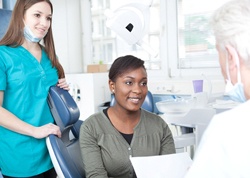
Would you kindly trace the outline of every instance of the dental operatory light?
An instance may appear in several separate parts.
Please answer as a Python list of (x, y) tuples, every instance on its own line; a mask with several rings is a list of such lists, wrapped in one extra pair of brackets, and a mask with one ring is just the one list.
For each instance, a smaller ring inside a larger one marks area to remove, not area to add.
[(109, 10), (104, 11), (106, 16), (107, 16), (107, 20), (106, 25), (113, 31), (122, 39), (130, 45), (137, 44), (154, 57), (155, 57), (159, 54), (151, 48), (150, 45), (143, 41), (143, 37), (148, 33), (149, 27), (149, 18), (150, 14), (149, 9), (153, 1), (149, 1), (151, 2), (147, 4), (142, 2), (132, 3), (130, 3), (120, 7), (113, 11)]

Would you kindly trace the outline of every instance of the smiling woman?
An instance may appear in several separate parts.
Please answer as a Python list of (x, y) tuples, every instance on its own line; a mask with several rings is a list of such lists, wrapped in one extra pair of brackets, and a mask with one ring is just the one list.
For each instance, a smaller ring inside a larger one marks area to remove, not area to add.
[[(68, 90), (68, 85), (64, 77), (64, 71), (55, 54), (53, 38), (51, 27), (51, 18), (53, 11), (52, 5), (49, 0), (17, 0), (11, 16), (10, 23), (6, 33), (0, 41), (0, 136), (0, 169), (5, 178), (18, 177), (41, 178), (54, 178), (57, 176), (53, 168), (44, 138), (50, 134), (54, 134), (60, 137), (61, 133), (59, 127), (55, 125), (47, 101), (47, 97), (49, 89), (52, 85), (57, 85), (62, 88)], [(43, 45), (39, 42), (43, 40)]]
[(93, 175), (100, 176), (104, 178), (113, 177), (122, 177), (135, 178), (136, 174), (128, 157), (141, 156), (148, 156), (170, 154), (175, 153), (175, 148), (172, 134), (168, 126), (162, 118), (141, 108), (148, 90), (147, 85), (147, 73), (144, 65), (144, 61), (134, 56), (127, 55), (117, 58), (113, 63), (109, 72), (109, 87), (116, 100), (114, 105), (98, 113), (94, 114), (87, 119), (81, 127), (80, 138), (80, 144), (86, 177), (92, 177)]
[[(49, 28), (51, 24), (51, 11), (48, 4), (36, 3), (38, 4), (33, 5), (30, 9), (25, 12), (24, 17), (24, 25), (25, 23), (24, 31), (24, 35), (27, 40), (31, 42), (37, 42), (41, 41), (47, 33)], [(38, 7), (42, 8), (42, 11), (38, 10)]]

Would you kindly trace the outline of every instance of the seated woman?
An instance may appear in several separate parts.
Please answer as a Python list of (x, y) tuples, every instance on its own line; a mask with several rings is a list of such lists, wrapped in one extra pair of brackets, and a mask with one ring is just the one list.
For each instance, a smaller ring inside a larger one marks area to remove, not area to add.
[(133, 167), (130, 161), (129, 157), (148, 156), (170, 154), (175, 153), (175, 146), (171, 131), (162, 118), (141, 108), (148, 91), (147, 82), (147, 73), (144, 65), (144, 61), (131, 55), (128, 55), (117, 58), (112, 65), (109, 72), (109, 86), (111, 91), (114, 95), (116, 100), (114, 106), (105, 109), (101, 112), (94, 114), (87, 119), (81, 127), (80, 134), (80, 145), (86, 177), (100, 177), (104, 178), (113, 177), (132, 178), (136, 177)]

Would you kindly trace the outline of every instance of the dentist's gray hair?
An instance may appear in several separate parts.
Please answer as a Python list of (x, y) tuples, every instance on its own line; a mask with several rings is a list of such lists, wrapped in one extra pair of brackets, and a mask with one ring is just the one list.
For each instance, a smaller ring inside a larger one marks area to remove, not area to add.
[(217, 10), (215, 12), (211, 20), (211, 24), (213, 29), (216, 41), (217, 46), (222, 50), (225, 50), (226, 45), (230, 45), (236, 49), (240, 57), (244, 60), (249, 64), (250, 64), (250, 0), (233, 0), (229, 2), (228, 2), (221, 7)]

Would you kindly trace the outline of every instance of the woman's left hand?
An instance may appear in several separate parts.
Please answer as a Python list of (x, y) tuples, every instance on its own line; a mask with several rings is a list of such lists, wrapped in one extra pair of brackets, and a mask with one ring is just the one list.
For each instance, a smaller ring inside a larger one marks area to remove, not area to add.
[(64, 89), (65, 90), (70, 90), (69, 85), (66, 81), (66, 79), (64, 78), (62, 78), (58, 80), (57, 86)]

